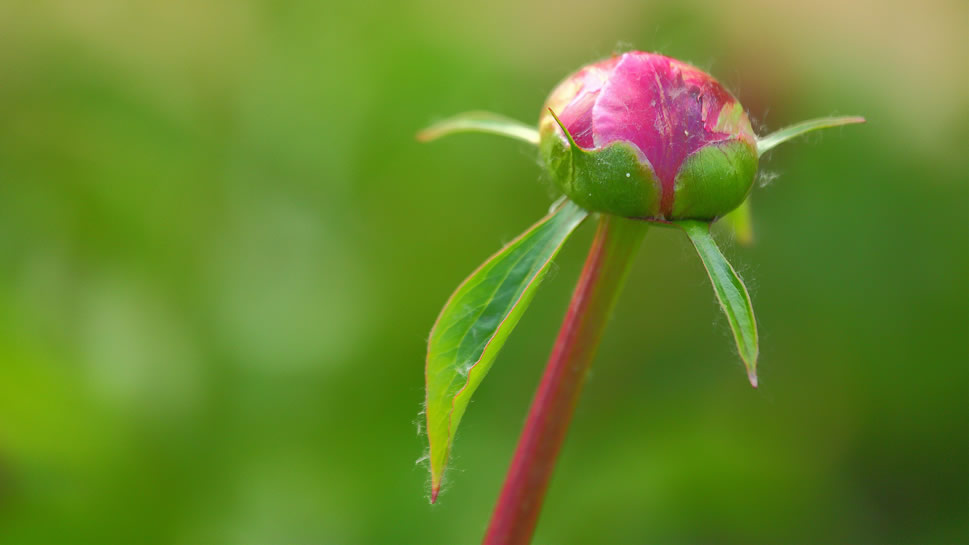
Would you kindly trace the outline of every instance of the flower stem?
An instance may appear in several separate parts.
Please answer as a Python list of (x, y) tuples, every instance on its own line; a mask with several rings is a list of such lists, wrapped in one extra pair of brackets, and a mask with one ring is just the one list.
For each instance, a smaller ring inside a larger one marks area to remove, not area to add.
[(647, 229), (647, 223), (602, 213), (595, 237), (543, 376), (537, 390), (484, 541), (484, 545), (527, 545), (531, 540), (557, 457), (564, 439), (589, 367), (593, 359), (607, 321), (623, 284), (633, 256)]

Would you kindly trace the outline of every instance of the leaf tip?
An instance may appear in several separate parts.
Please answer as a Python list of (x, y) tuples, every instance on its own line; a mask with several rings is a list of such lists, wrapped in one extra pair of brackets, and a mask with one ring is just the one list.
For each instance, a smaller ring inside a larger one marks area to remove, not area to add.
[(444, 468), (435, 468), (432, 463), (430, 475), (430, 504), (435, 504), (441, 491), (442, 485), (443, 484)]
[(758, 388), (759, 383), (757, 374), (755, 369), (749, 369), (747, 372), (748, 378), (750, 383), (753, 388)]
[(564, 134), (572, 150), (580, 149), (573, 137), (567, 128), (564, 124), (559, 118), (556, 114), (551, 107), (546, 108), (554, 120), (560, 128)]

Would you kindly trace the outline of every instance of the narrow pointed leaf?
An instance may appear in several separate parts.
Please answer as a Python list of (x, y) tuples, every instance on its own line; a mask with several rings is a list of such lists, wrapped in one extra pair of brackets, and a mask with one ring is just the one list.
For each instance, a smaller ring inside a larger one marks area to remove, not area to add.
[(539, 144), (539, 134), (536, 128), (525, 124), (519, 121), (494, 113), (478, 111), (473, 111), (456, 115), (433, 124), (417, 134), (417, 139), (423, 143), (456, 133), (473, 132), (489, 133), (518, 139), (534, 145)]
[(780, 144), (809, 132), (821, 129), (841, 126), (850, 124), (865, 123), (865, 118), (857, 116), (846, 116), (844, 117), (828, 117), (805, 121), (783, 128), (758, 139), (757, 144), (758, 155), (761, 156), (768, 151)]
[(749, 295), (743, 282), (721, 252), (710, 234), (708, 223), (694, 220), (674, 222), (685, 231), (695, 247), (712, 282), (716, 296), (727, 318), (733, 333), (739, 353), (745, 365), (752, 386), (757, 387), (758, 382), (756, 371), (758, 352), (758, 337), (755, 319)]
[(426, 413), (432, 483), (432, 502), (436, 499), (456, 429), (467, 407), (471, 396), (489, 370), (497, 353), (531, 301), (552, 260), (569, 236), (589, 213), (567, 201), (484, 263), (461, 284), (446, 303), (431, 331), (426, 364)]
[(737, 207), (722, 218), (722, 222), (729, 230), (737, 242), (745, 246), (749, 246), (753, 243), (754, 237), (750, 205), (750, 196)]

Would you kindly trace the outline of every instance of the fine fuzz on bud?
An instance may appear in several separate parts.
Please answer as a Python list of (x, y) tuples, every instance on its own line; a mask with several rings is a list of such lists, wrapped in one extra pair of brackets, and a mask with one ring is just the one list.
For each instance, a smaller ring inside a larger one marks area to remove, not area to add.
[(711, 76), (692, 66), (662, 55), (633, 51), (587, 66), (565, 79), (549, 96), (539, 125), (542, 156), (551, 175), (569, 198), (584, 208), (629, 217), (668, 220), (690, 219), (711, 220), (728, 213), (745, 199), (753, 183), (758, 163), (757, 140), (741, 104)]

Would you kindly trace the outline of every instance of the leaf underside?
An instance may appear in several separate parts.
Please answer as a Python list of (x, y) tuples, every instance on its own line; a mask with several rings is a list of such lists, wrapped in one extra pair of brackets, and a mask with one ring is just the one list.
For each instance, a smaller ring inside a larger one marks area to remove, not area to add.
[(866, 122), (863, 117), (855, 116), (845, 116), (843, 117), (830, 117), (822, 118), (800, 122), (769, 134), (757, 140), (757, 151), (760, 156), (780, 144), (795, 138), (809, 132), (821, 129)]
[(427, 431), (430, 450), (432, 501), (436, 499), (456, 429), (467, 407), (471, 396), (489, 370), (497, 353), (531, 301), (552, 260), (569, 236), (589, 214), (570, 201), (566, 202), (486, 261), (459, 286), (444, 306), (430, 334), (426, 366), (426, 405)]
[(418, 133), (417, 140), (427, 142), (456, 133), (475, 132), (487, 133), (510, 137), (535, 145), (539, 144), (539, 134), (536, 128), (525, 124), (521, 122), (495, 113), (479, 111), (472, 111), (459, 114), (435, 123)]
[(758, 336), (755, 318), (749, 295), (744, 284), (736, 272), (720, 251), (710, 233), (710, 224), (701, 221), (685, 220), (674, 222), (685, 231), (696, 249), (712, 283), (717, 298), (726, 316), (735, 339), (739, 354), (745, 365), (752, 386), (757, 387), (758, 382), (756, 370), (758, 354)]
[(721, 220), (722, 224), (726, 226), (737, 242), (745, 246), (749, 246), (753, 243), (754, 237), (750, 204), (750, 197), (748, 196), (739, 206), (724, 216)]

